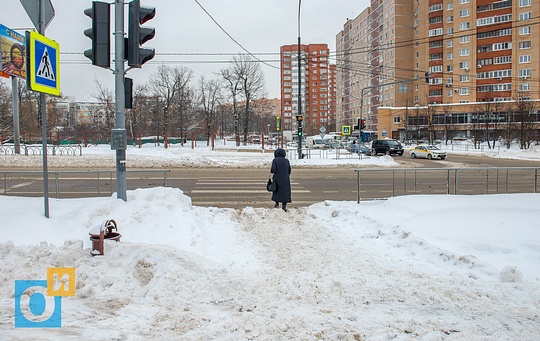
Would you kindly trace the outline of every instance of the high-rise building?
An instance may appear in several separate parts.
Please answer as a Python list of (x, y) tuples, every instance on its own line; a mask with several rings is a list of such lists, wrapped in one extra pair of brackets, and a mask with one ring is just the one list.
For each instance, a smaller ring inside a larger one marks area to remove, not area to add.
[[(382, 107), (405, 111), (410, 107), (419, 112), (418, 108), (439, 105), (467, 105), (468, 110), (475, 111), (474, 103), (499, 102), (510, 103), (516, 101), (540, 99), (540, 0), (503, 0), (499, 1), (477, 0), (371, 0), (371, 6), (354, 19), (345, 21), (344, 28), (336, 37), (337, 67), (337, 124), (351, 124), (360, 114), (360, 106), (369, 130), (380, 130), (377, 111)], [(399, 125), (404, 123), (396, 116), (391, 123)], [(392, 85), (384, 84), (406, 81)]]
[(371, 6), (367, 8), (354, 19), (348, 19), (344, 25), (343, 30), (337, 34), (336, 39), (337, 78), (336, 83), (336, 112), (338, 125), (355, 125), (360, 117), (364, 118), (368, 130), (377, 130), (377, 108), (381, 106), (405, 106), (413, 96), (415, 80), (413, 68), (413, 0), (383, 0), (371, 2)]
[(303, 126), (304, 136), (319, 134), (322, 127), (325, 132), (335, 130), (335, 106), (332, 101), (334, 92), (333, 85), (334, 74), (329, 63), (329, 49), (327, 44), (316, 44), (300, 45), (301, 56), (300, 73), (298, 66), (298, 44), (281, 46), (280, 50), (281, 70), (281, 102), (282, 128), (284, 132), (291, 131), (293, 136), (297, 128), (296, 117), (298, 113), (299, 80), (300, 84), (301, 113), (303, 117)]

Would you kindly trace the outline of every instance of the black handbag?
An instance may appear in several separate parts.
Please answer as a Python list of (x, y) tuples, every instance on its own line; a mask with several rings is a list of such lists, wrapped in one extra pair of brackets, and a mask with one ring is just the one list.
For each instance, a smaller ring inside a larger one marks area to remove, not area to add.
[(267, 184), (267, 191), (272, 192), (274, 192), (277, 188), (276, 183), (273, 179), (269, 178)]

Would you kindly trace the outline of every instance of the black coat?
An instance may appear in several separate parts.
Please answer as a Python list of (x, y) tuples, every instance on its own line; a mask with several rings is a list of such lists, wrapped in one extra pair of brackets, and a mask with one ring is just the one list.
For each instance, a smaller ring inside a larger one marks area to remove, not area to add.
[(275, 158), (273, 159), (271, 168), (270, 172), (273, 173), (273, 178), (276, 183), (277, 187), (276, 191), (273, 192), (272, 196), (272, 200), (276, 202), (280, 202), (291, 203), (291, 190), (290, 177), (291, 169), (290, 165), (289, 160), (285, 158), (286, 154), (285, 149), (278, 148), (274, 153)]

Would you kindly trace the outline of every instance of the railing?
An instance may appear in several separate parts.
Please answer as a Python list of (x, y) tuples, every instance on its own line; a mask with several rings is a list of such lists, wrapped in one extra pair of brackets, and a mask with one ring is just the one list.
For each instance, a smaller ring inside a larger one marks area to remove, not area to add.
[[(92, 170), (88, 171), (48, 171), (49, 182), (54, 181), (54, 194), (56, 198), (60, 198), (62, 193), (66, 197), (73, 197), (75, 192), (75, 197), (79, 197), (82, 195), (93, 196), (112, 195), (116, 189), (116, 170)], [(35, 171), (0, 171), (3, 179), (2, 184), (3, 185), (2, 192), (5, 195), (32, 196), (43, 196), (43, 189), (40, 185), (43, 179), (43, 172)], [(148, 185), (142, 185), (140, 181), (156, 180), (148, 174), (158, 173), (162, 173), (163, 182), (158, 185), (167, 187), (168, 174), (171, 170), (126, 170), (126, 176), (129, 180), (128, 185), (129, 189), (148, 187), (156, 187), (155, 182)], [(69, 187), (65, 184), (70, 181), (78, 184), (73, 184)], [(74, 192), (68, 192), (68, 189), (74, 189)], [(134, 177), (128, 178), (131, 175), (137, 175)], [(131, 182), (135, 186), (129, 186)]]
[(538, 193), (540, 167), (491, 167), (489, 168), (424, 168), (356, 169), (357, 175), (357, 203), (361, 200), (380, 199), (396, 196), (418, 194), (491, 194), (514, 193)]
[[(47, 155), (75, 155), (82, 156), (82, 145), (65, 146), (47, 145)], [(20, 153), (27, 156), (30, 155), (42, 155), (42, 151), (43, 149), (42, 145), (20, 145)], [(4, 144), (0, 146), (0, 154), (9, 155), (15, 154), (15, 146), (11, 144)]]

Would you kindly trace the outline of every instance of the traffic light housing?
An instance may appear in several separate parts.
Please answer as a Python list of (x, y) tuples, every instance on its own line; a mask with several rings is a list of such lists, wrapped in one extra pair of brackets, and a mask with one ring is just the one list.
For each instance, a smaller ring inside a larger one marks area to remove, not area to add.
[(303, 135), (303, 129), (302, 127), (298, 127), (298, 137), (302, 137)]
[(425, 77), (426, 83), (428, 83), (429, 85), (430, 81), (430, 72), (425, 72)]
[(143, 64), (155, 57), (155, 50), (152, 48), (141, 48), (140, 46), (155, 36), (155, 29), (151, 27), (141, 27), (141, 25), (155, 17), (155, 7), (140, 7), (140, 0), (134, 0), (129, 3), (129, 13), (128, 34), (127, 53), (128, 65), (132, 67), (140, 68)]
[(359, 128), (360, 130), (364, 130), (366, 129), (365, 120), (366, 119), (361, 119), (360, 122)]
[(92, 48), (84, 51), (84, 55), (91, 60), (93, 65), (106, 68), (110, 68), (110, 42), (111, 38), (110, 25), (110, 7), (109, 3), (96, 1), (92, 1), (92, 7), (84, 10), (84, 14), (88, 16), (92, 19), (92, 27), (84, 31), (84, 34), (92, 40)]
[(296, 118), (297, 121), (302, 121), (303, 118), (302, 115), (297, 115)]

